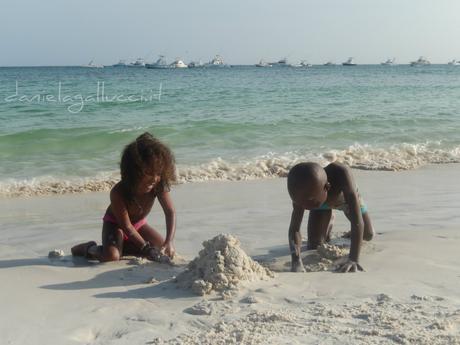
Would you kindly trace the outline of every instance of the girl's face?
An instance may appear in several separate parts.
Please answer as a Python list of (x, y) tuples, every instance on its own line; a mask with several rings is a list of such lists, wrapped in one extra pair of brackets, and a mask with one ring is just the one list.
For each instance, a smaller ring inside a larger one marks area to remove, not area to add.
[(156, 185), (160, 182), (161, 178), (159, 174), (147, 171), (144, 171), (144, 174), (140, 180), (138, 184), (138, 188), (137, 189), (139, 194), (145, 194), (151, 192)]

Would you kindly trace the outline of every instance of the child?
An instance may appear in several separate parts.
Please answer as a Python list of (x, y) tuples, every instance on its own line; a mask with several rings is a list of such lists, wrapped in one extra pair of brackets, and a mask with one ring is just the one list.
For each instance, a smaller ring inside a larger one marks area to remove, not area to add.
[[(173, 242), (175, 231), (175, 212), (169, 191), (171, 185), (175, 180), (175, 166), (174, 157), (168, 147), (146, 132), (124, 148), (120, 164), (121, 180), (112, 189), (110, 193), (110, 203), (103, 218), (102, 239), (102, 246), (97, 246), (96, 242), (92, 241), (74, 246), (71, 250), (73, 256), (83, 256), (103, 262), (119, 260), (123, 255), (143, 256), (153, 260), (160, 260), (160, 253), (166, 254), (169, 258), (173, 258), (175, 253)], [(167, 235), (165, 239), (155, 230), (146, 223), (146, 218), (152, 207), (156, 197), (159, 201), (165, 215)]]
[(351, 223), (351, 246), (348, 260), (339, 267), (339, 272), (353, 272), (364, 270), (358, 263), (361, 244), (363, 239), (368, 241), (372, 239), (374, 233), (367, 209), (362, 200), (355, 185), (350, 169), (341, 163), (332, 163), (324, 168), (315, 163), (301, 163), (296, 165), (290, 170), (287, 180), (288, 191), (293, 203), (293, 208), (289, 230), (289, 243), (292, 257), (291, 272), (300, 272), (305, 271), (300, 256), (302, 239), (300, 232), (300, 227), (305, 210), (310, 210), (307, 230), (308, 234), (307, 249), (316, 249), (319, 244), (329, 241), (334, 218), (332, 209), (342, 210)]

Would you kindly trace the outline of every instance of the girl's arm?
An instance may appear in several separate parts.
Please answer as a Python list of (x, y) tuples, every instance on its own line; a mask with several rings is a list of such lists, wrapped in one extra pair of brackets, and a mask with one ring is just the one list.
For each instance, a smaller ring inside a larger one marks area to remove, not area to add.
[(146, 241), (142, 237), (135, 229), (130, 220), (129, 215), (124, 198), (122, 196), (115, 186), (110, 192), (111, 208), (112, 212), (116, 219), (119, 226), (134, 244), (140, 248), (144, 248)]
[(169, 191), (165, 191), (158, 195), (158, 199), (162, 207), (163, 211), (165, 215), (166, 227), (167, 232), (165, 242), (162, 246), (166, 249), (168, 256), (174, 256), (174, 248), (172, 244), (175, 235), (176, 227), (175, 211), (173, 203)]

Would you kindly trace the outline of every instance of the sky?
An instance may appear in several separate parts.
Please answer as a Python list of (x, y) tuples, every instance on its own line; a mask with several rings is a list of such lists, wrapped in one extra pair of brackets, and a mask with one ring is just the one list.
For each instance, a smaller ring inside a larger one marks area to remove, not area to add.
[(155, 60), (160, 53), (170, 60), (181, 58), (187, 62), (200, 59), (206, 63), (216, 54), (220, 54), (228, 64), (253, 64), (261, 60), (274, 61), (286, 56), (291, 63), (303, 60), (317, 64), (332, 61), (339, 63), (352, 56), (358, 64), (379, 63), (394, 56), (399, 63), (408, 63), (423, 55), (434, 63), (445, 63), (453, 59), (460, 59), (460, 0), (273, 0), (198, 0), (192, 1), (122, 0), (65, 0), (0, 0), (0, 66), (82, 65), (92, 60), (97, 64), (112, 64), (121, 59), (131, 60), (141, 56), (149, 62)]

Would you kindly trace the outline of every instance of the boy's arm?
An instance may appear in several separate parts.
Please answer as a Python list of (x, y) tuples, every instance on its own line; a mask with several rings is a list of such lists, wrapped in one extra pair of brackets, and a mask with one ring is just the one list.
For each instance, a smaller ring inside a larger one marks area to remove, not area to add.
[(113, 188), (110, 193), (111, 207), (112, 212), (116, 219), (119, 226), (123, 231), (129, 238), (137, 247), (142, 248), (146, 245), (146, 241), (142, 237), (135, 229), (130, 220), (126, 204), (124, 200), (119, 191), (115, 188)]
[(165, 242), (163, 246), (166, 250), (168, 255), (173, 258), (174, 254), (174, 248), (172, 244), (174, 239), (176, 227), (176, 222), (175, 211), (172, 200), (168, 191), (165, 191), (158, 195), (158, 199), (162, 207), (165, 217), (167, 235), (166, 236)]
[(361, 246), (363, 239), (364, 224), (361, 212), (360, 204), (352, 174), (348, 167), (343, 166), (341, 177), (341, 185), (344, 197), (348, 207), (348, 215), (351, 225), (351, 242), (349, 258), (351, 260), (338, 269), (344, 272), (362, 270), (361, 266), (358, 264)]
[(304, 270), (300, 255), (301, 253), (302, 238), (300, 228), (305, 210), (294, 203), (293, 202), (293, 207), (289, 229), (289, 244), (291, 255), (291, 272), (303, 272)]

